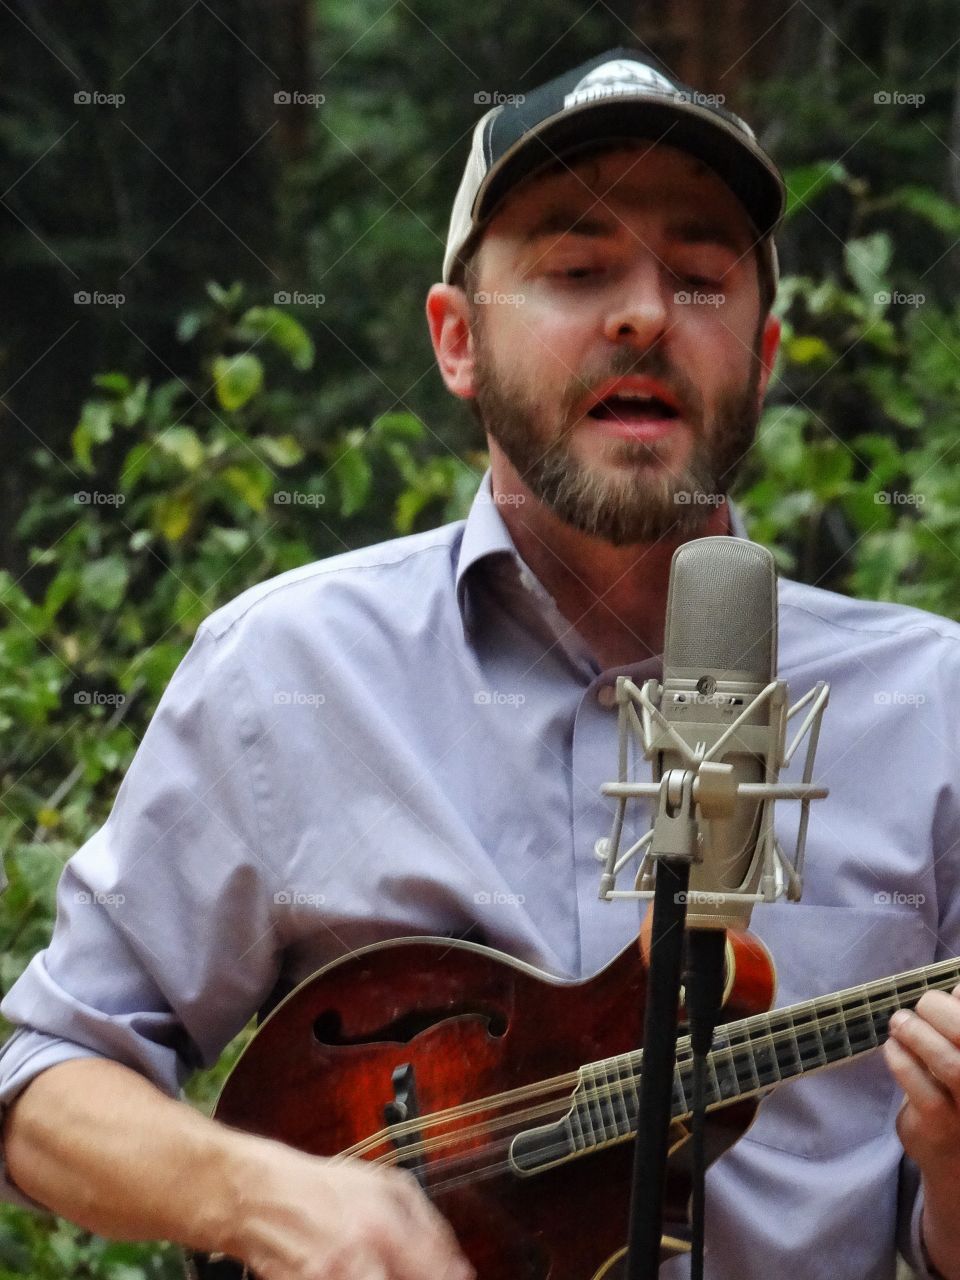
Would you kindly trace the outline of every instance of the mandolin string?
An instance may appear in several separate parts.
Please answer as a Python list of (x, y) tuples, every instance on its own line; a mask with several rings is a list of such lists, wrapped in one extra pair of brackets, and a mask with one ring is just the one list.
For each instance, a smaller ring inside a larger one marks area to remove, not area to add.
[[(566, 1095), (536, 1108), (508, 1112), (505, 1116), (492, 1120), (486, 1120), (450, 1134), (436, 1136), (375, 1158), (376, 1163), (395, 1164), (455, 1146), (468, 1137), (481, 1136), (554, 1113), (565, 1114), (576, 1101), (589, 1103), (608, 1101), (616, 1095), (624, 1102), (624, 1087), (639, 1083), (640, 1074), (635, 1072), (626, 1078), (621, 1076), (598, 1087), (585, 1087), (579, 1100)], [(341, 1154), (352, 1155), (364, 1148), (371, 1150), (399, 1136), (452, 1121), (465, 1114), (496, 1110), (508, 1096), (513, 1100), (546, 1094), (545, 1085), (588, 1083), (578, 1072), (567, 1076), (497, 1095), (387, 1128)], [(818, 1001), (811, 1001), (791, 1008), (791, 1025), (766, 1035), (751, 1033), (742, 1043), (721, 1046), (710, 1055), (747, 1048), (754, 1053), (759, 1047), (786, 1042), (809, 1027), (793, 1025), (793, 1020), (801, 1010), (817, 1011)], [(851, 991), (843, 1005), (834, 1005), (828, 1012), (835, 1017), (841, 1012), (861, 1012), (865, 1015), (872, 1015), (903, 1007), (904, 1001), (899, 992), (882, 1002), (866, 1002), (862, 993), (855, 996)], [(628, 1054), (586, 1065), (582, 1070), (609, 1075), (612, 1070), (619, 1073), (625, 1064), (629, 1069), (642, 1062), (642, 1049)], [(678, 1066), (687, 1065), (691, 1060), (688, 1037), (683, 1037), (678, 1044)], [(735, 1097), (718, 1100), (710, 1109), (717, 1109), (766, 1088), (758, 1083), (757, 1089), (745, 1090)], [(755, 1016), (726, 1024), (721, 1029), (731, 1036), (754, 1020)], [(818, 1027), (830, 1017), (816, 1017), (814, 1021)], [(604, 1140), (587, 1149), (602, 1145)], [(619, 1136), (608, 1141), (623, 1140)]]
[[(884, 1005), (870, 999), (871, 992), (887, 992), (890, 988), (890, 979), (882, 979), (829, 997), (821, 997), (785, 1008), (723, 1024), (721, 1029), (731, 1037), (746, 1030), (748, 1039), (743, 1043), (753, 1046), (791, 1036), (805, 1028), (791, 1025), (781, 1031), (764, 1036), (751, 1030), (751, 1024), (764, 1017), (775, 1018), (789, 1013), (793, 1024), (801, 1014), (807, 1019), (812, 1013), (814, 1024), (820, 1025), (839, 1012), (848, 1013), (861, 1007), (878, 1012), (889, 1007), (903, 1007), (902, 993), (894, 989)], [(374, 1149), (385, 1141), (421, 1131), (426, 1127), (438, 1127), (480, 1111), (494, 1110), (500, 1105), (532, 1097), (543, 1096), (560, 1088), (575, 1088), (581, 1079), (581, 1072), (575, 1071), (419, 1118), (415, 1118), (380, 1131), (340, 1154), (353, 1156)], [(582, 1071), (593, 1070), (616, 1071), (619, 1077), (615, 1084), (587, 1095), (587, 1101), (611, 1096), (613, 1091), (632, 1081), (634, 1076), (624, 1079), (623, 1070), (634, 1072), (642, 1063), (642, 1049), (583, 1066)], [(932, 972), (942, 968), (941, 985), (948, 986), (959, 976), (955, 959), (926, 970), (922, 969), (900, 975), (897, 981), (898, 986), (905, 986), (909, 980), (925, 980), (925, 989), (934, 989), (927, 980)], [(678, 1055), (687, 1052), (687, 1058), (679, 1057), (680, 1062), (689, 1060), (689, 1036), (678, 1041)]]
[[(392, 1153), (386, 1158), (395, 1163), (439, 1150), (473, 1136), (482, 1136), (499, 1128), (542, 1118), (552, 1113), (566, 1114), (575, 1099), (566, 1095), (534, 1109), (511, 1111), (501, 1119), (487, 1120), (447, 1135), (440, 1135), (419, 1143), (406, 1144), (396, 1155)], [(469, 1104), (386, 1128), (341, 1155), (354, 1155), (363, 1150), (372, 1150), (401, 1136), (443, 1123), (448, 1124), (466, 1114), (475, 1114), (480, 1111), (496, 1111), (508, 1095), (494, 1095)], [(624, 1087), (639, 1082), (640, 1076), (637, 1071), (625, 1078), (621, 1073), (624, 1064), (631, 1070), (634, 1063), (642, 1064), (642, 1050), (586, 1065), (583, 1070), (599, 1075), (601, 1069), (608, 1077), (611, 1071), (618, 1072), (618, 1078), (590, 1088), (585, 1078), (580, 1100), (587, 1103), (608, 1101), (616, 1095), (624, 1102)], [(747, 1048), (755, 1052), (758, 1047), (787, 1041), (806, 1028), (791, 1025), (770, 1035), (751, 1034), (742, 1044), (721, 1047), (719, 1052)], [(511, 1091), (511, 1101), (529, 1096), (544, 1095), (546, 1082)], [(678, 1043), (678, 1067), (690, 1062), (689, 1039), (685, 1037)], [(875, 1004), (870, 1006), (871, 1011), (879, 1012), (888, 1007), (901, 1007), (902, 1001), (893, 1000), (882, 1006)], [(571, 1077), (557, 1077), (557, 1081), (575, 1085), (582, 1082), (578, 1072)], [(732, 1033), (751, 1019), (725, 1025), (725, 1030)], [(737, 1099), (724, 1099), (714, 1106), (726, 1105)]]

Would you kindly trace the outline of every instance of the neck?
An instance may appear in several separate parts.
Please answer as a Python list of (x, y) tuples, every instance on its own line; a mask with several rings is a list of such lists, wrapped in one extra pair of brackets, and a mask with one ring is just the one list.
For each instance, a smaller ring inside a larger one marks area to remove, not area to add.
[[(531, 493), (494, 444), (491, 449), (493, 494), (499, 499), (498, 508), (520, 555), (554, 599), (561, 613), (591, 647), (602, 669), (639, 662), (662, 653), (670, 567), (673, 553), (690, 535), (669, 535), (652, 542), (618, 546), (579, 531), (561, 520)], [(726, 503), (713, 507), (696, 537), (731, 532)]]

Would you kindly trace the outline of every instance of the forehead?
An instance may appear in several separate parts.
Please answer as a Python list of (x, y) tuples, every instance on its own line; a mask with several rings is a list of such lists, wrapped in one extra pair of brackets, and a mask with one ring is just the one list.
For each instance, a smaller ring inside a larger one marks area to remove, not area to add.
[(712, 219), (726, 225), (732, 235), (747, 246), (756, 238), (744, 208), (726, 184), (704, 163), (687, 153), (665, 145), (640, 141), (596, 151), (555, 165), (529, 178), (507, 197), (491, 221), (485, 236), (515, 238), (542, 224), (559, 232), (565, 219), (589, 212), (594, 217), (609, 215), (613, 224), (629, 213), (709, 211)]

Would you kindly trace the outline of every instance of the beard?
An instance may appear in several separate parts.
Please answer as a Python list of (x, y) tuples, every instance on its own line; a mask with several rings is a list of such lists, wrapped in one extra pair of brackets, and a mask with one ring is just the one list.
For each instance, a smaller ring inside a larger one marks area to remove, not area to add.
[[(761, 369), (759, 343), (762, 326), (758, 329), (748, 373), (741, 386), (724, 391), (709, 422), (705, 420), (703, 398), (695, 384), (656, 347), (641, 353), (618, 348), (606, 365), (572, 378), (562, 392), (558, 417), (562, 427), (551, 440), (543, 435), (546, 410), (528, 390), (514, 384), (495, 368), (479, 316), (475, 312), (471, 324), (475, 347), (475, 407), (484, 428), (497, 443), (527, 488), (565, 524), (617, 546), (654, 541), (670, 535), (684, 538), (697, 534), (723, 499), (754, 440), (760, 412), (756, 397)], [(691, 455), (679, 470), (666, 465), (670, 442), (605, 439), (605, 459), (616, 466), (607, 470), (579, 459), (570, 447), (577, 421), (576, 408), (582, 401), (586, 389), (608, 378), (635, 374), (657, 378), (673, 391), (683, 407), (683, 419), (694, 435)]]

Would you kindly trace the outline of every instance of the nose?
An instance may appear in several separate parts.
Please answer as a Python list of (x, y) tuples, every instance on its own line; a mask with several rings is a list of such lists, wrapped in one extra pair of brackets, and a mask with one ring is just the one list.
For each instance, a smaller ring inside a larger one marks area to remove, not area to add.
[(632, 345), (646, 350), (662, 337), (668, 322), (668, 308), (663, 292), (663, 283), (657, 262), (645, 264), (625, 277), (617, 296), (612, 300), (604, 321), (605, 336), (611, 343)]

